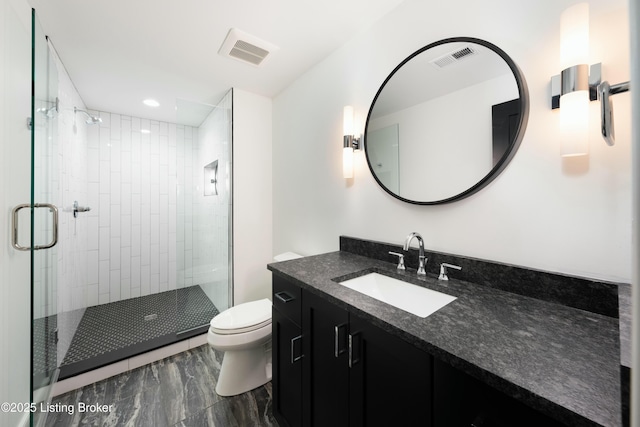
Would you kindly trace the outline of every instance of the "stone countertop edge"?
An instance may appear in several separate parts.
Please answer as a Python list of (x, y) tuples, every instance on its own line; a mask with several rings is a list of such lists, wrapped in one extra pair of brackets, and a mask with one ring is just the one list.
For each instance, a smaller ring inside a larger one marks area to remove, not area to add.
[[(620, 346), (618, 319), (454, 279), (444, 282), (430, 275), (419, 279), (412, 270), (397, 271), (394, 264), (346, 252), (337, 251), (267, 265), (270, 271), (363, 318), (502, 392), (555, 419), (569, 425), (592, 425), (621, 426), (620, 393)], [(341, 285), (334, 280), (357, 276), (366, 271), (375, 271), (457, 297), (454, 301), (428, 317), (421, 318)]]

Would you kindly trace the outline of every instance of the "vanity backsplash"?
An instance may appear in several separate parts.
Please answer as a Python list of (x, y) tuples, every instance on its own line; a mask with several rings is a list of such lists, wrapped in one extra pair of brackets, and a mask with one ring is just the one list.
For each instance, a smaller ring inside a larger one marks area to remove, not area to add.
[[(560, 304), (615, 318), (619, 318), (618, 288), (620, 284), (530, 269), (506, 264), (425, 250), (427, 274), (438, 275), (441, 263), (449, 263), (462, 267), (462, 270), (451, 270), (450, 277), (546, 301)], [(397, 259), (388, 252), (402, 252), (402, 246), (344, 236), (340, 236), (340, 250), (392, 263)], [(405, 257), (406, 269), (415, 269), (418, 265), (418, 250), (411, 247)]]

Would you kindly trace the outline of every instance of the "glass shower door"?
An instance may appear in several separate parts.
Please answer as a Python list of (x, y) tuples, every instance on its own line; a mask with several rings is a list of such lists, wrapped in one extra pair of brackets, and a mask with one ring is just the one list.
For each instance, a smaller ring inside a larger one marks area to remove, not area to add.
[[(57, 70), (49, 49), (47, 41), (34, 10), (32, 14), (32, 101), (31, 124), (31, 198), (28, 207), (31, 218), (30, 243), (28, 249), (31, 253), (31, 290), (32, 300), (31, 307), (32, 333), (31, 372), (31, 402), (36, 403), (39, 409), (39, 403), (49, 399), (51, 387), (56, 379), (59, 364), (57, 352), (58, 329), (57, 320), (57, 278), (58, 202), (55, 198), (56, 190), (59, 185), (57, 169), (57, 117), (59, 112)], [(32, 425), (37, 425), (39, 413), (33, 413)]]
[(193, 136), (190, 143), (177, 145), (177, 213), (176, 217), (177, 271), (176, 283), (177, 323), (178, 336), (185, 336), (206, 331), (212, 318), (232, 305), (231, 237), (232, 233), (231, 215), (232, 139), (232, 91), (229, 91), (216, 106), (200, 104), (181, 100), (177, 102), (177, 122), (191, 127)]

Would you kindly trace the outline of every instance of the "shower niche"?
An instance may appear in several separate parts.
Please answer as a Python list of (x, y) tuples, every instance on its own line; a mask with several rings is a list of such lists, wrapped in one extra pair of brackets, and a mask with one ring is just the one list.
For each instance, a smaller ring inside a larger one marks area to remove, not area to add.
[(204, 166), (204, 196), (218, 195), (218, 159)]

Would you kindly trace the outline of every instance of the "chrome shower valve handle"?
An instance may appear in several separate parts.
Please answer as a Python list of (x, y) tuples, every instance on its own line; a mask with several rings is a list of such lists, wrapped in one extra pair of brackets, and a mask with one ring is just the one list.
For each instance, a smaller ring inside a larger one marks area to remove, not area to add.
[(73, 208), (73, 210), (72, 210), (74, 218), (77, 218), (78, 214), (78, 213), (87, 212), (91, 210), (91, 208), (90, 207), (86, 207), (80, 206), (79, 205), (77, 201), (74, 201)]

